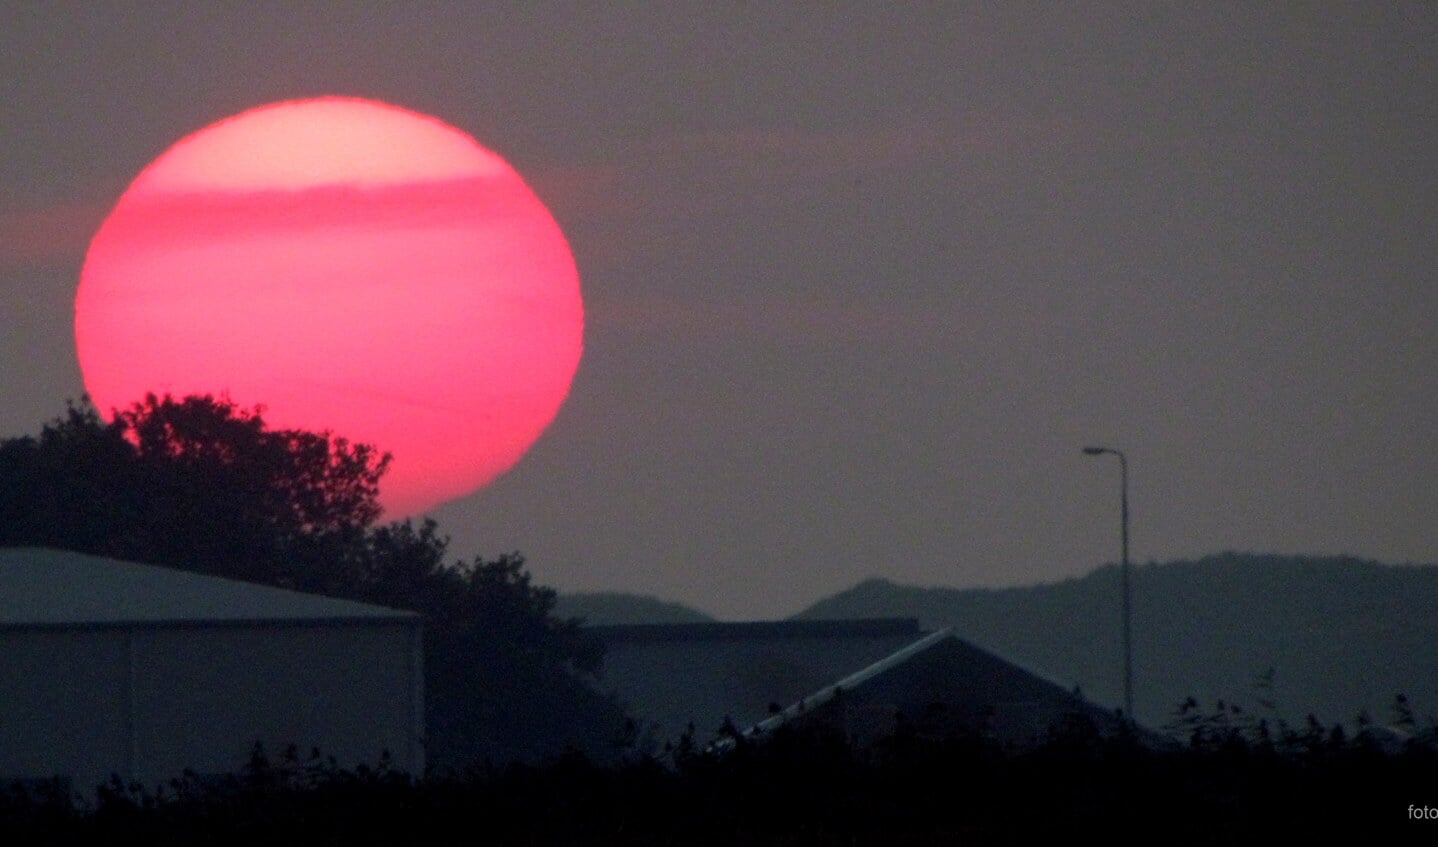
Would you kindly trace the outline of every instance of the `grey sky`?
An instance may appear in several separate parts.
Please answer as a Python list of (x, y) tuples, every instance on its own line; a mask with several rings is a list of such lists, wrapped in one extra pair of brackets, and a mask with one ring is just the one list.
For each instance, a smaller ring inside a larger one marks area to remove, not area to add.
[(344, 4), (5, 4), (0, 22), (0, 437), (32, 432), (82, 391), (71, 329), (73, 296), (88, 237), (132, 176), (176, 139), (214, 120), (269, 101), (330, 93), (374, 97), (435, 115), (470, 132), (514, 163), (552, 208), (575, 248), (588, 306), (587, 349), (568, 404), (530, 456), (492, 488), (436, 512), (461, 555), (522, 549), (539, 581), (566, 589), (633, 589), (687, 602), (729, 618), (785, 614), (870, 574), (920, 584), (1005, 585), (1072, 576), (1118, 556), (1117, 463), (1079, 455), (1089, 441), (1125, 448), (1131, 458), (1135, 558), (1163, 559), (1231, 549), (1368, 555), (1390, 561), (1438, 561), (1438, 51), (1438, 6), (1431, 4), (997, 4)]

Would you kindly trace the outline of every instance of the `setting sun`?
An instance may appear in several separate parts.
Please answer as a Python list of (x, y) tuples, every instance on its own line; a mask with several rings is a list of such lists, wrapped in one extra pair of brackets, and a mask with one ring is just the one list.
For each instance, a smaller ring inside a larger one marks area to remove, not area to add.
[(582, 351), (583, 313), (578, 276), (568, 245), (553, 218), (513, 168), (467, 134), (436, 119), (386, 104), (356, 99), (328, 98), (266, 105), (211, 125), (177, 142), (134, 180), (95, 236), (87, 254), (76, 302), (75, 331), (84, 384), (98, 407), (108, 413), (152, 393), (227, 395), (239, 405), (263, 405), (270, 426), (324, 430), (389, 451), (395, 457), (380, 494), (389, 518), (415, 514), (484, 486), (514, 465), (554, 418), (571, 385)]

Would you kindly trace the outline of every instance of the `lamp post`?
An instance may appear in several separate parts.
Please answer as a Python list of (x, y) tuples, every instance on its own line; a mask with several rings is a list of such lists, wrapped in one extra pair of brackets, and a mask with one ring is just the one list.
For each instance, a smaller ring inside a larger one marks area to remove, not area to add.
[(1122, 586), (1122, 635), (1124, 658), (1124, 707), (1127, 720), (1133, 722), (1132, 673), (1131, 598), (1130, 581), (1128, 489), (1126, 455), (1117, 449), (1097, 446), (1089, 446), (1082, 449), (1083, 454), (1091, 456), (1110, 454), (1118, 457), (1121, 469), (1121, 522), (1122, 544), (1121, 580)]

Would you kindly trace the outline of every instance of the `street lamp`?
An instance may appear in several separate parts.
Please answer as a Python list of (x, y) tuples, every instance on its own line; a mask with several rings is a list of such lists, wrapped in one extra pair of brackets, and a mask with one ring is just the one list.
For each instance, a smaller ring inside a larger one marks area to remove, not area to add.
[(1106, 447), (1089, 446), (1082, 449), (1083, 454), (1091, 456), (1111, 454), (1119, 458), (1121, 470), (1121, 516), (1122, 550), (1121, 578), (1122, 588), (1122, 626), (1124, 661), (1124, 706), (1127, 719), (1132, 722), (1134, 718), (1132, 692), (1131, 592), (1130, 585), (1128, 493), (1126, 457), (1122, 451)]

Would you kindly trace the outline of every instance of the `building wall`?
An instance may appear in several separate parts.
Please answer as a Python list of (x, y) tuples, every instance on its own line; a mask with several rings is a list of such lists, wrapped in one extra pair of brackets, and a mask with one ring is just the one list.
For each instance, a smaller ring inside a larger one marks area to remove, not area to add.
[(70, 777), (76, 786), (90, 786), (108, 778), (109, 769), (125, 773), (129, 766), (127, 715), (124, 706), (128, 662), (124, 634), (111, 631), (12, 631), (0, 633), (0, 778), (27, 778)]
[(292, 743), (305, 755), (315, 746), (344, 766), (377, 762), (386, 749), (398, 769), (422, 771), (420, 677), (416, 624), (367, 622), (359, 624), (316, 624), (75, 629), (0, 633), (0, 776), (36, 778), (63, 775), (83, 794), (115, 773), (153, 787), (189, 769), (201, 774), (231, 772), (244, 765), (256, 741), (274, 758)]

